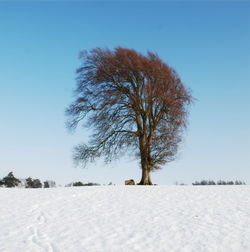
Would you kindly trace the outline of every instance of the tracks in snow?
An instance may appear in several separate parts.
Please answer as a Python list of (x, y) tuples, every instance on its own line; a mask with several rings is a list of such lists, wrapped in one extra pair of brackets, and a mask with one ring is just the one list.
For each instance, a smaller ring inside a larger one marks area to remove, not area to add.
[(35, 216), (35, 220), (34, 220), (32, 225), (28, 226), (29, 232), (30, 233), (29, 240), (31, 243), (35, 245), (38, 251), (53, 252), (59, 252), (59, 251), (56, 247), (50, 240), (50, 238), (45, 234), (47, 233), (43, 231), (46, 227), (46, 225), (49, 221), (47, 215), (45, 211), (41, 210), (39, 205), (34, 205), (30, 212), (31, 216)]

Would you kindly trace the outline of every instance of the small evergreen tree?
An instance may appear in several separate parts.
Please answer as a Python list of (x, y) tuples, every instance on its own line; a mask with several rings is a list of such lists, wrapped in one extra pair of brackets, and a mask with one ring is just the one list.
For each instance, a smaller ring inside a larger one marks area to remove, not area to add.
[(39, 179), (34, 179), (34, 180), (30, 177), (29, 176), (26, 180), (26, 188), (41, 188), (42, 186), (42, 184)]
[(20, 179), (19, 181), (18, 179), (14, 177), (13, 172), (10, 172), (7, 176), (2, 179), (3, 186), (4, 185), (7, 187), (15, 187), (19, 184), (17, 183), (20, 183)]
[(26, 180), (26, 186), (24, 187), (29, 188), (33, 188), (34, 187), (34, 183), (32, 178), (30, 177), (29, 176)]
[(33, 182), (33, 188), (41, 188), (42, 186), (42, 184), (39, 179), (34, 179)]
[(49, 188), (50, 187), (48, 181), (45, 181), (44, 184), (44, 188)]

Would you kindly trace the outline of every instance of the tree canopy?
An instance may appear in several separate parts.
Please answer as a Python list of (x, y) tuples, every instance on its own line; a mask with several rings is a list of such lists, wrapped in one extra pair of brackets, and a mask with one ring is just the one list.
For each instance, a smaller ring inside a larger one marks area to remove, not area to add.
[(7, 187), (16, 187), (20, 182), (20, 180), (16, 178), (13, 174), (13, 172), (10, 172), (8, 175), (3, 178), (1, 184), (6, 186)]
[(192, 100), (190, 92), (183, 84), (176, 71), (161, 60), (158, 55), (150, 52), (145, 56), (132, 49), (118, 47), (113, 50), (97, 48), (90, 51), (82, 51), (79, 56), (83, 64), (77, 70), (77, 87), (75, 91), (76, 98), (66, 111), (69, 118), (68, 123), (69, 128), (73, 129), (81, 122), (86, 127), (92, 129), (92, 134), (89, 142), (78, 145), (75, 149), (74, 158), (77, 162), (84, 164), (102, 156), (109, 162), (118, 157), (122, 153), (129, 151), (136, 154), (140, 160), (142, 172), (142, 178), (140, 184), (151, 184), (150, 171), (158, 169), (171, 160), (176, 156), (178, 146), (182, 139), (182, 134), (187, 124), (188, 106)]

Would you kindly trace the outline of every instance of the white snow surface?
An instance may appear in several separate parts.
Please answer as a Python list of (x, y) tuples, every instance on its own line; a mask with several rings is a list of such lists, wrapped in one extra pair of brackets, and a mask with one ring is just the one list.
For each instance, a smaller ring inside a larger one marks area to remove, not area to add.
[(145, 252), (178, 251), (217, 251), (234, 252), (250, 251), (250, 186), (93, 186), (91, 187), (57, 188), (45, 189), (14, 189), (0, 188), (0, 251), (9, 252), (31, 252), (42, 251), (55, 252), (100, 251), (104, 252), (141, 251)]

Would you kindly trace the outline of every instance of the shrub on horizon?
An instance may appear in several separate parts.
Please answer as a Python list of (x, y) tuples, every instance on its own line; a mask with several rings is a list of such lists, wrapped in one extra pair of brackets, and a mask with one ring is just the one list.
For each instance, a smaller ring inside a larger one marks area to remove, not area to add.
[(13, 172), (10, 172), (7, 176), (3, 178), (1, 184), (7, 187), (14, 187), (18, 186), (18, 185), (20, 182), (20, 180), (14, 177)]
[(77, 182), (75, 182), (71, 185), (74, 186), (98, 186), (101, 184), (91, 182), (85, 183), (85, 184), (79, 181)]
[(74, 181), (73, 186), (84, 186), (84, 184), (83, 183), (79, 181), (80, 182), (75, 182)]
[(34, 179), (34, 180), (30, 177), (29, 176), (26, 180), (26, 184), (25, 188), (41, 188), (42, 186), (42, 184), (39, 179)]

